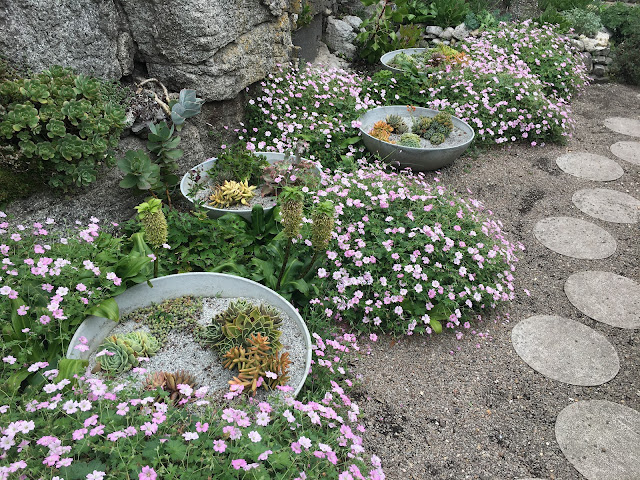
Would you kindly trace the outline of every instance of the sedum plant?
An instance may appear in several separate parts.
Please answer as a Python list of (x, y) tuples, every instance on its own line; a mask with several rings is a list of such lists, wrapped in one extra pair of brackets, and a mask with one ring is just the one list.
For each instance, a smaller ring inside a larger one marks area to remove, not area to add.
[(117, 144), (125, 122), (125, 112), (121, 106), (108, 101), (103, 97), (98, 80), (73, 73), (70, 69), (55, 66), (41, 73), (0, 83), (0, 137), (8, 147), (0, 152), (0, 163), (10, 161), (9, 166), (17, 170), (26, 170), (39, 174), (53, 188), (62, 190), (89, 185), (96, 179), (98, 167), (113, 162), (112, 150)]

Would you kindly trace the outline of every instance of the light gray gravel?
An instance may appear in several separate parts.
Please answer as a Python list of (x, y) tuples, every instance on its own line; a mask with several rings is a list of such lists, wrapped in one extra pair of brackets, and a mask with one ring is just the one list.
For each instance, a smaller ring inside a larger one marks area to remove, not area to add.
[[(159, 371), (173, 372), (184, 369), (195, 376), (199, 386), (209, 386), (209, 392), (217, 396), (229, 390), (229, 382), (237, 372), (224, 369), (217, 353), (213, 349), (200, 347), (190, 334), (174, 331), (169, 334), (163, 348), (147, 362), (141, 362), (140, 367), (146, 368), (147, 373), (134, 374), (130, 371), (116, 377), (122, 381), (134, 375), (133, 385), (141, 386), (148, 373)], [(283, 346), (282, 352), (288, 352), (292, 363), (289, 369), (290, 380), (286, 383), (295, 389), (303, 379), (306, 359), (306, 346), (303, 334), (292, 320), (284, 312), (280, 311), (283, 319), (281, 342)], [(204, 326), (210, 324), (213, 317), (224, 310), (234, 298), (204, 298), (198, 324)], [(123, 321), (115, 326), (110, 334), (124, 334), (140, 329), (149, 333), (149, 329), (143, 324), (130, 321)], [(267, 398), (267, 391), (261, 387), (256, 395), (256, 399), (261, 400)], [(96, 360), (94, 352), (89, 359), (90, 369), (95, 366)]]

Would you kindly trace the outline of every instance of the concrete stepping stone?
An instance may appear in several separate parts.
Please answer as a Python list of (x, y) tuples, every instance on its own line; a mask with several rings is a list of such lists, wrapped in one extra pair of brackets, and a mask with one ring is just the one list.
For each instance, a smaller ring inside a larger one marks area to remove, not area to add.
[(587, 214), (598, 219), (614, 223), (636, 223), (640, 217), (640, 201), (629, 195), (618, 191), (607, 189), (599, 188), (597, 189), (586, 189), (580, 190), (574, 193), (572, 200), (578, 209)]
[(576, 321), (553, 315), (538, 315), (526, 319), (518, 323), (512, 330), (512, 343), (517, 354), (532, 368), (546, 377), (568, 384), (582, 386), (596, 386), (607, 382), (616, 376), (620, 368), (618, 356), (614, 348), (602, 334)]
[(628, 407), (604, 400), (589, 400), (573, 403), (562, 410), (556, 419), (555, 430), (556, 439), (562, 451), (570, 463), (588, 480), (638, 480), (640, 476), (640, 413)]
[(584, 314), (595, 320), (618, 328), (635, 329), (640, 328), (640, 285), (633, 280), (610, 272), (602, 271), (583, 271), (572, 274), (565, 282), (564, 289), (566, 295), (571, 304)]
[(615, 240), (607, 231), (592, 223), (571, 217), (548, 217), (537, 222), (533, 230), (534, 235), (538, 241), (548, 248), (563, 255), (580, 259), (601, 259), (609, 257), (615, 252), (617, 245)]
[(556, 159), (556, 163), (560, 169), (567, 173), (577, 177), (595, 181), (612, 181), (621, 177), (624, 173), (622, 167), (613, 160), (603, 156), (584, 152), (579, 152), (575, 153), (568, 153), (561, 156)]
[(626, 141), (621, 141), (613, 144), (610, 148), (611, 151), (615, 156), (633, 164), (640, 166), (640, 142)]
[(605, 119), (605, 126), (614, 132), (630, 136), (640, 137), (640, 120), (632, 118), (616, 117), (613, 117)]

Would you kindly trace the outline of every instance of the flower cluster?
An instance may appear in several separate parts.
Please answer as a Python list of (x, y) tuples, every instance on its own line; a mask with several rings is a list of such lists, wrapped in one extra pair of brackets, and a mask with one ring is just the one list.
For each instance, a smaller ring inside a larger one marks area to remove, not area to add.
[(328, 317), (347, 321), (360, 330), (377, 330), (410, 334), (414, 332), (439, 333), (443, 323), (447, 328), (471, 327), (462, 314), (483, 309), (514, 298), (513, 273), (516, 260), (516, 247), (502, 235), (499, 223), (484, 213), (481, 203), (473, 200), (467, 201), (449, 194), (443, 186), (426, 183), (424, 175), (391, 171), (390, 167), (376, 164), (362, 168), (351, 174), (338, 173), (324, 181), (324, 188), (318, 192), (317, 199), (332, 199), (336, 205), (337, 218), (334, 248), (327, 253), (329, 261), (326, 266), (318, 270), (318, 276), (324, 279), (326, 288), (322, 297), (313, 301), (325, 306)]
[[(189, 414), (153, 394), (141, 396), (124, 384), (106, 383), (95, 377), (80, 377), (78, 385), (69, 390), (69, 381), (50, 381), (35, 398), (0, 406), (0, 444), (1, 454), (0, 479), (8, 479), (13, 474), (62, 479), (73, 469), (86, 472), (86, 479), (114, 479), (127, 477), (140, 479), (173, 478), (188, 473), (190, 479), (205, 479), (235, 472), (255, 471), (255, 478), (321, 478), (334, 471), (334, 478), (383, 480), (384, 476), (378, 457), (372, 456), (368, 467), (363, 458), (362, 433), (365, 429), (359, 422), (359, 408), (346, 394), (351, 382), (345, 377), (346, 355), (358, 349), (354, 336), (325, 340), (315, 334), (313, 371), (329, 370), (332, 377), (329, 389), (316, 401), (301, 402), (289, 397), (274, 397), (268, 402), (235, 403), (231, 406), (216, 408), (206, 399), (204, 389), (185, 393), (189, 401), (204, 414)], [(48, 371), (47, 376), (51, 378), (58, 372)]]

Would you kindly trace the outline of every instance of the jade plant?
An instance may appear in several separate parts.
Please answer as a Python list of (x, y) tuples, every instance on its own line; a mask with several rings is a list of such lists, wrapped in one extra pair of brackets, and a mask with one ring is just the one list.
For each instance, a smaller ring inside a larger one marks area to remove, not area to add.
[(112, 149), (116, 147), (125, 122), (125, 112), (121, 106), (110, 102), (102, 95), (99, 80), (75, 74), (69, 69), (55, 66), (48, 70), (22, 78), (0, 82), (0, 135), (4, 147), (0, 154), (0, 161), (17, 171), (28, 171), (40, 175), (53, 188), (66, 191), (73, 187), (83, 187), (95, 181), (98, 169), (103, 164), (110, 165), (113, 161)]

